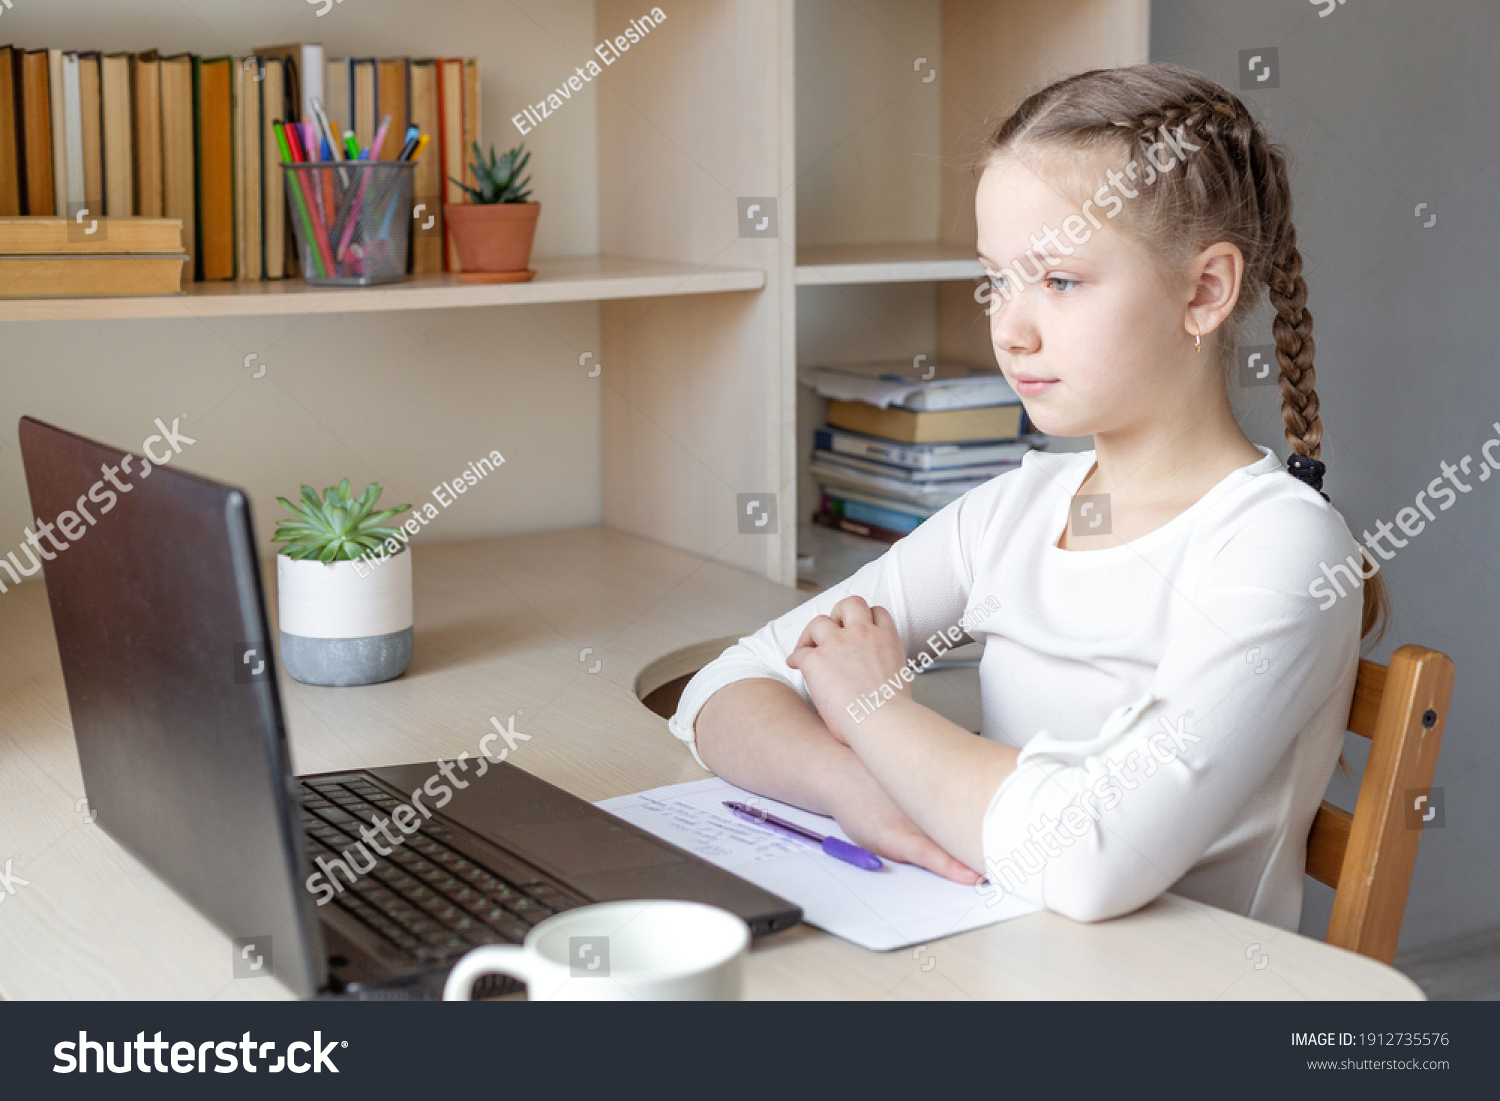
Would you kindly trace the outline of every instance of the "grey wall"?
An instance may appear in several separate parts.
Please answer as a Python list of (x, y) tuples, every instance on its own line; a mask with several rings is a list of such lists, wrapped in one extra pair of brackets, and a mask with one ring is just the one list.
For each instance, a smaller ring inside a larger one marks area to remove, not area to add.
[[(1195, 68), (1239, 93), (1292, 155), (1296, 222), (1316, 325), (1317, 385), (1323, 413), (1326, 490), (1356, 535), (1406, 508), (1447, 462), (1457, 464), (1500, 433), (1500, 212), (1500, 5), (1491, 0), (1351, 0), (1320, 16), (1330, 0), (1154, 0), (1150, 57)], [(1434, 783), (1444, 794), (1444, 827), (1424, 830), (1401, 938), (1403, 955), (1500, 926), (1500, 657), (1500, 477), (1483, 482), (1458, 475), (1472, 487), (1383, 567), (1395, 611), (1391, 628), (1371, 656), (1384, 662), (1397, 644), (1418, 643), (1444, 651), (1457, 663), (1457, 681)], [(1286, 456), (1275, 390), (1267, 387), (1237, 394), (1247, 433)], [(1239, 51), (1273, 47), (1279, 62), (1279, 86), (1240, 91)], [(1320, 937), (1325, 933), (1333, 891), (1308, 879), (1301, 932)], [(1357, 787), (1335, 776), (1328, 799), (1353, 808)], [(1360, 774), (1368, 745), (1351, 734), (1344, 754)], [(1271, 343), (1267, 321), (1246, 342)]]

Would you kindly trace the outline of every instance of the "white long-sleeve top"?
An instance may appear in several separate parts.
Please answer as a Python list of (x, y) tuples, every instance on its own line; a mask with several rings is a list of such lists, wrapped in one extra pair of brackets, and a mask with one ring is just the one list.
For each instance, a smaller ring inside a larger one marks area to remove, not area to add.
[(1166, 890), (1295, 931), (1299, 921), (1307, 834), (1340, 752), (1358, 666), (1362, 594), (1352, 570), (1348, 595), (1323, 610), (1309, 591), (1323, 570), (1360, 552), (1339, 513), (1262, 446), (1263, 459), (1231, 473), (1186, 511), (1138, 540), (1098, 551), (1065, 551), (1056, 545), (1069, 519), (1072, 499), (1093, 465), (1095, 453), (1028, 453), (1021, 465), (960, 497), (858, 572), (727, 649), (688, 683), (669, 728), (696, 753), (694, 723), (708, 697), (731, 682), (758, 676), (782, 680), (810, 701), (802, 675), (784, 664), (806, 623), (852, 593), (889, 610), (910, 659), (969, 638), (984, 644), (981, 666), (982, 736), (1022, 749), (1015, 770), (998, 786), (982, 822), (988, 891), (1015, 892), (1076, 920), (1099, 920), (1135, 910)]

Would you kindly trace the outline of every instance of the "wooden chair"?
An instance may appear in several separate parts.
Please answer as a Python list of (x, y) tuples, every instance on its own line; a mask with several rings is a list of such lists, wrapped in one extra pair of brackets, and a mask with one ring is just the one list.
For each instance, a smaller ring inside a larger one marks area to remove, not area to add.
[(1391, 964), (1394, 960), (1421, 831), (1412, 825), (1408, 791), (1430, 788), (1454, 681), (1454, 663), (1443, 653), (1408, 644), (1394, 651), (1389, 667), (1361, 659), (1347, 729), (1372, 741), (1353, 816), (1325, 800), (1315, 816), (1307, 842), (1307, 874), (1336, 889), (1335, 899), (1326, 942)]

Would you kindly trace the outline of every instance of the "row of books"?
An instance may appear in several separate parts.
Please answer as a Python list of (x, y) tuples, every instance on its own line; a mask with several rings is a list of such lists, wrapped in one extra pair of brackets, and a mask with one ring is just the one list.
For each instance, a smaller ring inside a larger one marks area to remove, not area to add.
[(996, 370), (950, 367), (927, 368), (925, 380), (908, 365), (875, 364), (857, 367), (819, 368), (803, 374), (803, 381), (831, 400), (827, 423), (816, 431), (809, 471), (818, 484), (820, 500), (812, 518), (818, 524), (882, 542), (895, 542), (960, 495), (1016, 467), (1039, 440), (1030, 433), (1023, 406)]
[[(322, 45), (261, 47), (248, 57), (215, 57), (0, 47), (0, 216), (166, 217), (180, 219), (194, 280), (281, 279), (297, 272), (274, 121), (312, 121), (316, 99), (330, 120), (368, 147), (385, 115), (398, 139), (411, 124), (432, 137), (435, 147), (415, 168), (414, 198), (428, 207), (413, 240), (407, 269), (421, 273), (458, 269), (442, 226), (441, 204), (462, 201), (463, 193), (447, 176), (474, 183), (466, 152), (480, 131), (479, 70), (475, 58), (325, 58)], [(402, 142), (387, 142), (381, 159), (396, 159)]]

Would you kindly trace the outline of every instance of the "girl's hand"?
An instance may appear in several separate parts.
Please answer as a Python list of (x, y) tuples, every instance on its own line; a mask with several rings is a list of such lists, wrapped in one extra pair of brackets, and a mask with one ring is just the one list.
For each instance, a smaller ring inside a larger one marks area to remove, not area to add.
[(899, 675), (908, 658), (890, 613), (882, 607), (871, 608), (861, 597), (851, 595), (834, 606), (829, 615), (816, 617), (807, 625), (787, 661), (788, 666), (802, 673), (816, 709), (835, 738), (848, 746), (850, 729), (865, 718), (865, 711), (856, 703), (859, 699), (881, 691), (881, 684), (889, 684), (895, 693), (909, 698), (906, 682)]
[(981, 876), (939, 846), (917, 827), (867, 771), (861, 767), (851, 774), (846, 786), (831, 799), (833, 816), (849, 838), (862, 847), (890, 860), (919, 866), (945, 878), (967, 885), (975, 884)]

